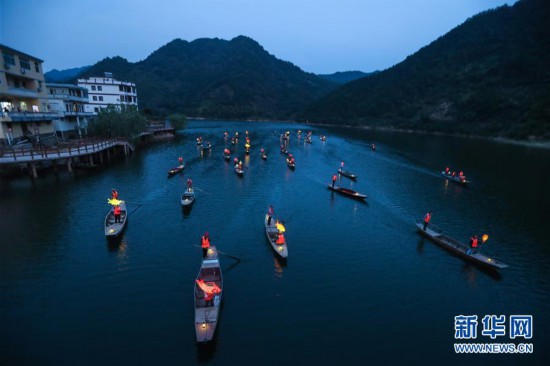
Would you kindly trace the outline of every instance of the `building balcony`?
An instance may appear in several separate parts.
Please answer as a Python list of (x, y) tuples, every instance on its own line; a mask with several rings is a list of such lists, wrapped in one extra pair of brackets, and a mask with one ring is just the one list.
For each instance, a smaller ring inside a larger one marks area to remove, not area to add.
[(29, 98), (33, 98), (35, 99), (40, 97), (39, 93), (35, 90), (31, 89), (21, 88), (8, 87), (7, 92), (8, 95), (16, 97)]
[(68, 116), (85, 117), (90, 117), (94, 115), (94, 113), (90, 112), (69, 111), (68, 111), (63, 111), (65, 112), (61, 112), (63, 116)]
[(59, 113), (45, 112), (10, 112), (6, 113), (4, 112), (0, 118), (0, 122), (30, 122), (47, 121), (51, 121), (55, 118), (59, 116)]
[(68, 101), (75, 102), (84, 103), (88, 103), (88, 97), (80, 97), (72, 95), (64, 94), (50, 94), (49, 93), (48, 98), (52, 99)]

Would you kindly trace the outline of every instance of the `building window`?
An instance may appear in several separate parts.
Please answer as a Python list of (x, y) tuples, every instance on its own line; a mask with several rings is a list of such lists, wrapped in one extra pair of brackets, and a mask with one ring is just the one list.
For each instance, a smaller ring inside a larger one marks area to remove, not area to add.
[(135, 97), (133, 97), (133, 102), (137, 104), (137, 98)]
[(102, 86), (97, 86), (97, 90), (100, 91), (102, 91)]
[(30, 62), (29, 60), (25, 58), (19, 57), (19, 60), (21, 67), (22, 68), (30, 71), (31, 69)]
[(95, 107), (94, 110), (97, 114), (99, 112), (99, 108), (97, 107)]
[(93, 97), (93, 101), (97, 101), (97, 96), (93, 96), (92, 99)]
[(15, 60), (14, 55), (5, 51), (2, 51), (3, 55), (4, 63), (7, 65), (15, 65)]
[(103, 101), (103, 96), (99, 96), (99, 101)]
[(40, 73), (39, 63), (38, 62), (34, 62), (35, 70), (37, 73)]
[(95, 91), (96, 90), (96, 86), (94, 85), (92, 85), (91, 88), (91, 90)]
[(51, 95), (55, 95), (55, 90), (54, 89), (50, 89), (50, 93)]
[(123, 86), (121, 85), (119, 85), (119, 91), (122, 92), (123, 90)]

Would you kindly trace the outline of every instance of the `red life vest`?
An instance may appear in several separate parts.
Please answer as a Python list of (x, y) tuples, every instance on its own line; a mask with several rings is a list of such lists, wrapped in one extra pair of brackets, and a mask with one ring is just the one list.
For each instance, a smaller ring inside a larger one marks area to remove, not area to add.
[(278, 238), (276, 242), (276, 244), (280, 244), (280, 245), (285, 243), (285, 240), (283, 234), (279, 234)]
[(202, 240), (201, 247), (206, 249), (207, 248), (211, 247), (210, 246), (209, 238), (204, 236), (203, 235)]
[(335, 175), (334, 174), (332, 180), (335, 181), (337, 180), (337, 176)]
[(478, 243), (478, 239), (474, 237), (473, 236), (470, 240), (472, 249), (473, 248), (476, 248)]
[(116, 215), (120, 215), (121, 211), (120, 207), (119, 206), (115, 206), (114, 210), (114, 214)]
[(431, 217), (430, 213), (426, 213), (424, 220), (424, 222), (429, 223), (429, 222), (431, 218)]

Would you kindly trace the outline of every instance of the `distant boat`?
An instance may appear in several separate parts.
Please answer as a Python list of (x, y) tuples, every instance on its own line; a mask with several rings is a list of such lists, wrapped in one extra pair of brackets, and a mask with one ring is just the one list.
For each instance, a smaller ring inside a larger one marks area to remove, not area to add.
[(196, 142), (197, 140), (197, 145), (202, 145), (203, 141), (201, 138), (197, 138)]
[(290, 160), (289, 158), (286, 159), (288, 167), (292, 170), (296, 169), (295, 168), (295, 164), (294, 160)]
[(326, 136), (323, 135), (319, 137), (321, 141), (326, 141)]
[(207, 143), (203, 145), (202, 150), (204, 152), (209, 151), (211, 148), (211, 144), (212, 143), (208, 142)]
[[(196, 342), (200, 343), (210, 341), (213, 339), (219, 319), (219, 314), (222, 304), (223, 282), (223, 278), (217, 250), (215, 246), (211, 246), (208, 250), (207, 257), (202, 260), (201, 267), (194, 284), (194, 300), (195, 320)], [(205, 298), (205, 289), (211, 289), (214, 295), (211, 305), (206, 303)]]
[(182, 194), (181, 199), (181, 203), (183, 207), (190, 207), (195, 201), (195, 196), (193, 188), (189, 188)]
[(333, 191), (340, 193), (349, 197), (361, 200), (367, 199), (367, 195), (362, 194), (350, 189), (340, 187), (336, 186), (334, 187), (333, 188), (331, 184), (328, 184), (328, 188)]
[(287, 152), (289, 151), (283, 148), (279, 151), (283, 154), (286, 155), (288, 155), (289, 152)]
[(507, 268), (508, 265), (496, 259), (484, 255), (480, 253), (468, 254), (470, 250), (470, 245), (462, 243), (457, 240), (442, 234), (442, 231), (433, 224), (429, 224), (425, 232), (423, 229), (423, 220), (417, 220), (415, 224), (419, 232), (444, 248), (460, 256), (465, 259), (485, 267), (498, 270), (499, 269)]
[(278, 238), (279, 232), (276, 226), (276, 221), (273, 217), (269, 226), (268, 223), (268, 216), (266, 213), (264, 220), (264, 224), (267, 237), (269, 242), (275, 253), (283, 259), (286, 259), (288, 256), (288, 249), (286, 241), (282, 244), (277, 244), (276, 242)]
[(342, 168), (338, 169), (338, 173), (341, 175), (353, 180), (356, 180), (357, 178), (357, 176), (348, 171), (344, 171)]
[(263, 160), (267, 160), (267, 155), (264, 151), (264, 153), (261, 153), (261, 157)]
[(238, 176), (243, 177), (244, 173), (244, 169), (241, 169), (237, 167), (235, 167), (235, 172)]
[(184, 166), (183, 164), (179, 166), (173, 168), (168, 171), (168, 177), (171, 177), (183, 171), (184, 170)]
[(307, 136), (304, 140), (305, 140), (305, 142), (312, 144), (311, 136)]
[(468, 186), (471, 182), (467, 180), (465, 176), (461, 176), (463, 177), (463, 179), (458, 176), (454, 176), (454, 177), (450, 174), (448, 174), (444, 171), (442, 171), (441, 174), (443, 177), (453, 182), (463, 186)]
[(124, 202), (121, 200), (119, 206), (121, 210), (120, 217), (120, 221), (117, 223), (115, 222), (114, 205), (107, 214), (105, 218), (105, 225), (104, 230), (106, 238), (116, 238), (121, 234), (125, 227), (127, 223), (127, 210)]

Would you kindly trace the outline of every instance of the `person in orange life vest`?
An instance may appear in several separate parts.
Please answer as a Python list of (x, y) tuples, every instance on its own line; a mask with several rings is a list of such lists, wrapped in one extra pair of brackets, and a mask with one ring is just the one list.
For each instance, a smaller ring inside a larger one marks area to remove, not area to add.
[(119, 223), (120, 221), (121, 209), (119, 205), (116, 205), (113, 210), (114, 212), (115, 223)]
[(208, 307), (213, 305), (212, 302), (213, 299), (215, 295), (214, 293), (209, 293), (205, 291), (204, 293), (205, 295), (205, 306)]
[(117, 199), (118, 197), (118, 191), (117, 193), (116, 189), (112, 189), (112, 199)]
[(335, 173), (332, 178), (332, 188), (334, 188), (336, 180), (337, 180), (337, 176)]
[(277, 244), (281, 245), (285, 243), (285, 241), (284, 236), (282, 232), (281, 231), (278, 235), (278, 237), (276, 243)]
[(203, 258), (206, 258), (207, 256), (208, 250), (210, 246), (210, 243), (209, 236), (208, 232), (205, 232), (201, 239), (201, 245), (203, 254)]
[(181, 157), (179, 157), (178, 160), (181, 166), (182, 164), (183, 166), (183, 158)]
[(274, 214), (274, 210), (272, 206), (271, 204), (268, 210), (268, 221), (267, 223), (269, 227), (271, 222), (272, 217)]
[(187, 183), (188, 192), (189, 191), (191, 191), (193, 183), (192, 182), (191, 178), (188, 178)]
[(478, 241), (477, 235), (473, 235), (470, 239), (470, 249), (468, 252), (468, 254), (473, 254), (477, 253)]
[(426, 214), (424, 217), (424, 221), (423, 230), (426, 231), (427, 226), (428, 226), (431, 219), (432, 213), (432, 211), (431, 211), (427, 213)]

